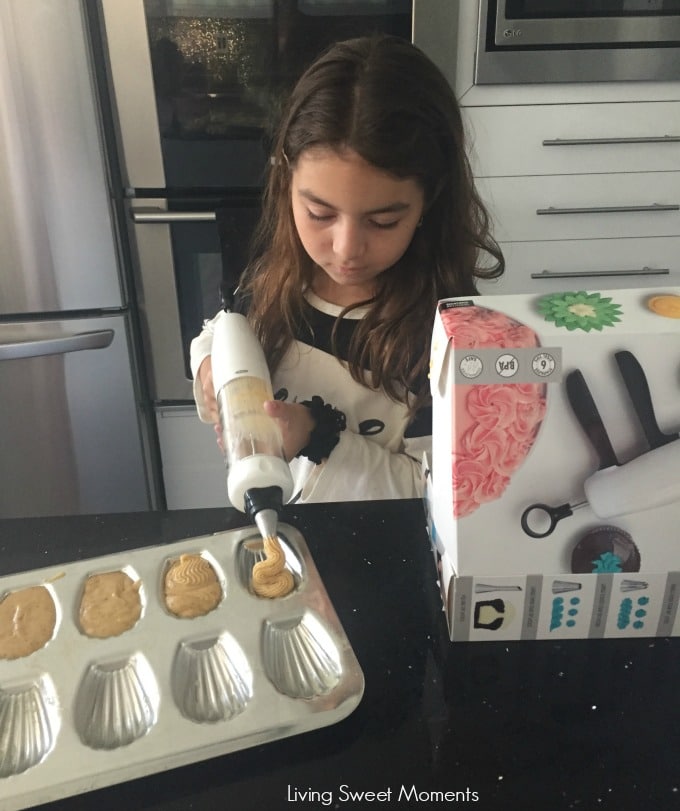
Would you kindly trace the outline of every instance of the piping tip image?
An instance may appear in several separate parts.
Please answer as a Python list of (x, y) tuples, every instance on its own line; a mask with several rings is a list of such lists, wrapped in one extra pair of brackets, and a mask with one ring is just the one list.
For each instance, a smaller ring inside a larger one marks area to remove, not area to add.
[(583, 587), (581, 583), (573, 581), (554, 580), (552, 586), (552, 594), (560, 594), (579, 590)]
[(518, 592), (522, 591), (522, 587), (518, 585), (500, 585), (477, 583), (474, 588), (474, 593), (479, 594), (497, 591), (502, 592)]
[(621, 581), (620, 588), (621, 592), (628, 592), (647, 589), (649, 584), (645, 581), (641, 581), (625, 579)]

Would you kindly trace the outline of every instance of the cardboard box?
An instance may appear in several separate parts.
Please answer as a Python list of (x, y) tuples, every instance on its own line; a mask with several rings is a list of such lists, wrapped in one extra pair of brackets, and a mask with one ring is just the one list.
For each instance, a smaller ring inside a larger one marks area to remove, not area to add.
[(433, 399), (433, 454), (426, 464), (426, 507), (452, 640), (531, 639), (679, 635), (680, 627), (680, 288), (456, 298), (439, 302), (433, 333), (430, 376)]

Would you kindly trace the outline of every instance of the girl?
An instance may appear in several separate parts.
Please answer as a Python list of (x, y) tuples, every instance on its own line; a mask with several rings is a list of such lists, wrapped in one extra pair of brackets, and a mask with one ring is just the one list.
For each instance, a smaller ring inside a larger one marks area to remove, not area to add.
[[(475, 190), (465, 150), (462, 120), (456, 99), (444, 76), (416, 46), (395, 37), (375, 36), (335, 44), (306, 71), (294, 89), (278, 130), (252, 260), (242, 279), (239, 302), (262, 343), (271, 370), (275, 397), (264, 408), (280, 425), (300, 502), (421, 497), (421, 459), (431, 446), (431, 412), (428, 375), (430, 337), (438, 299), (476, 293), (475, 278), (501, 275), (504, 266), (500, 250), (489, 233), (488, 216)], [(209, 321), (191, 346), (195, 398), (202, 421), (218, 422), (210, 359), (212, 329)], [(498, 262), (492, 271), (481, 268), (484, 252)]]

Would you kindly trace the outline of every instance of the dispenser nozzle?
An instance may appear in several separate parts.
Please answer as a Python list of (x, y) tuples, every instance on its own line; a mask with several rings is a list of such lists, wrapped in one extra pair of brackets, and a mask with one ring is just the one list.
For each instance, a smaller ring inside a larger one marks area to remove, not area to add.
[(248, 516), (257, 526), (263, 538), (268, 537), (277, 537), (277, 529), (279, 512), (282, 508), (282, 489), (278, 486), (271, 486), (267, 487), (256, 487), (247, 489), (244, 494), (244, 501), (245, 511)]
[(255, 516), (255, 522), (263, 538), (271, 537), (276, 538), (278, 534), (278, 515), (276, 511), (272, 509), (261, 509)]

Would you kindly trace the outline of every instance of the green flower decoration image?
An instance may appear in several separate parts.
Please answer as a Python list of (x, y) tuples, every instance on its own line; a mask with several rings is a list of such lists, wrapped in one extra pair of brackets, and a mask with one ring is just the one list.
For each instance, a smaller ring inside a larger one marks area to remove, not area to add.
[(554, 322), (557, 326), (565, 328), (571, 332), (578, 329), (588, 332), (592, 330), (600, 331), (607, 326), (613, 326), (620, 321), (621, 307), (610, 298), (604, 297), (599, 293), (590, 293), (583, 291), (577, 292), (561, 293), (545, 296), (538, 301), (537, 308), (546, 320)]
[(601, 554), (599, 558), (592, 561), (593, 566), (592, 573), (618, 573), (622, 571), (621, 557), (611, 552), (606, 552)]

